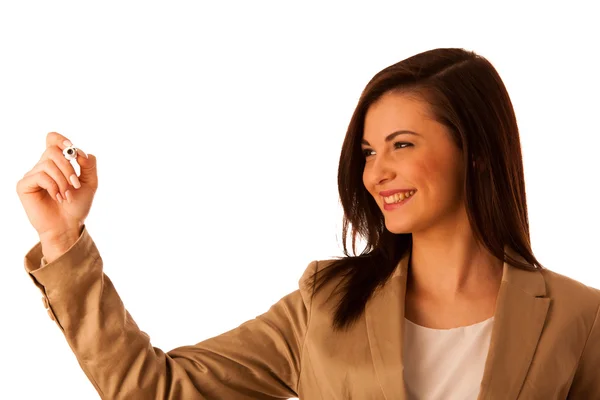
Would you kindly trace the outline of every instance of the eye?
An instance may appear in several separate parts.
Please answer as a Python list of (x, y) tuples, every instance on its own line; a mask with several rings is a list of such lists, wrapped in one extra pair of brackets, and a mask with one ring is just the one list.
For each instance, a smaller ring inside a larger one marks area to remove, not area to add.
[(406, 148), (404, 147), (400, 147), (403, 145), (408, 145), (405, 147), (412, 146), (412, 144), (407, 142), (395, 142), (394, 144), (394, 148)]
[(363, 157), (367, 158), (370, 154), (373, 151), (370, 149), (366, 148), (362, 150)]
[[(394, 149), (402, 149), (411, 146), (413, 146), (413, 144), (408, 142), (395, 142), (394, 145)], [(363, 157), (368, 158), (374, 150), (368, 148), (364, 148), (362, 151)]]

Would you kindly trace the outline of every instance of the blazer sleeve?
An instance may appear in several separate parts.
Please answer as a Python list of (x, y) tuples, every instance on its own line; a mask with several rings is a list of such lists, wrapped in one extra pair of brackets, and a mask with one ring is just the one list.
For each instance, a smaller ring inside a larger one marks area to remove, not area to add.
[(282, 298), (266, 312), (225, 333), (193, 345), (179, 347), (167, 352), (152, 346), (149, 336), (140, 330), (122, 302), (110, 279), (103, 272), (102, 259), (85, 225), (77, 242), (63, 255), (49, 264), (43, 262), (40, 242), (25, 255), (25, 267), (34, 283), (43, 293), (43, 300), (50, 316), (62, 331), (84, 372), (96, 389), (102, 399), (286, 399), (298, 396), (298, 383), (302, 363), (301, 356), (310, 317), (311, 294), (303, 288), (304, 278), (316, 268), (316, 261), (311, 262), (299, 282), (300, 288)]
[[(600, 399), (600, 304), (597, 308), (591, 330), (585, 344), (583, 352), (570, 389), (568, 395), (568, 399)], [(600, 303), (600, 291), (596, 291), (597, 299)]]

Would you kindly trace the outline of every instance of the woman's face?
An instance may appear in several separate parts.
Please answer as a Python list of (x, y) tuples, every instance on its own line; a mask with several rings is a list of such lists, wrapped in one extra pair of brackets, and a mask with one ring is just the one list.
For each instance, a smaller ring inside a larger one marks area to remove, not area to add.
[[(382, 211), (387, 229), (393, 233), (413, 233), (426, 230), (445, 221), (452, 225), (464, 210), (462, 191), (464, 176), (462, 154), (452, 140), (447, 128), (430, 117), (428, 104), (414, 95), (394, 93), (386, 93), (368, 109), (365, 119), (362, 148), (365, 155), (365, 166), (363, 174), (363, 183)], [(410, 197), (402, 199), (408, 191), (415, 191)], [(396, 133), (408, 130), (415, 133)], [(390, 191), (396, 195), (388, 195)]]

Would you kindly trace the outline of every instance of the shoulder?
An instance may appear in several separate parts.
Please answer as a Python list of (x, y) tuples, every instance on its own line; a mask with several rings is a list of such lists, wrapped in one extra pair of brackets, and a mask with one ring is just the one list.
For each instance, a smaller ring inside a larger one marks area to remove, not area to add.
[[(554, 326), (557, 333), (556, 337), (559, 342), (554, 346), (553, 357), (557, 357), (556, 349), (563, 347), (572, 350), (577, 349), (578, 364), (569, 391), (569, 398), (600, 398), (600, 386), (597, 369), (600, 364), (600, 290), (584, 284), (576, 280), (550, 270), (545, 269), (540, 271), (546, 283), (547, 296), (552, 299), (550, 315), (555, 321)], [(568, 354), (562, 359), (568, 359)]]
[(594, 288), (574, 279), (551, 270), (547, 269), (540, 270), (540, 272), (544, 278), (549, 297), (557, 296), (567, 298), (571, 298), (580, 303), (588, 303), (595, 304), (596, 308), (600, 303), (600, 289)]
[(600, 306), (600, 290), (596, 288), (592, 287), (574, 279), (548, 269), (540, 270), (546, 284), (547, 297), (552, 298), (552, 305), (554, 312), (566, 317), (571, 315), (571, 318), (583, 318), (586, 322), (593, 323)]
[(334, 259), (326, 259), (324, 260), (315, 260), (311, 261), (305, 269), (300, 278), (298, 282), (300, 291), (309, 293), (308, 292), (312, 293), (313, 289), (313, 275), (330, 267), (338, 260)]
[[(342, 258), (340, 259), (333, 259), (315, 260), (309, 263), (298, 282), (299, 286), (299, 291), (308, 307), (315, 303), (317, 308), (333, 304), (341, 299), (342, 294), (338, 290), (347, 270), (355, 264), (348, 258)], [(321, 281), (324, 277), (323, 272), (333, 272), (327, 277), (326, 281)]]
[(274, 316), (279, 315), (296, 316), (293, 318), (310, 318), (314, 296), (312, 277), (315, 272), (321, 271), (332, 265), (335, 260), (312, 260), (305, 268), (298, 282), (299, 288), (285, 295), (277, 301), (265, 315)]

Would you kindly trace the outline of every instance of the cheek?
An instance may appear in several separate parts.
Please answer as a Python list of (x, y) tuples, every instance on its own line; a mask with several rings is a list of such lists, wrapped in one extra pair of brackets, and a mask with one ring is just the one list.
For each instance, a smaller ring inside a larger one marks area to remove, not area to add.
[(363, 178), (363, 185), (368, 192), (372, 195), (373, 195), (374, 185), (372, 176), (371, 176), (369, 171), (368, 166), (365, 166), (363, 173), (362, 180)]
[(410, 185), (414, 186), (418, 189), (424, 189), (430, 185), (430, 181), (435, 177), (435, 173), (436, 169), (434, 164), (433, 166), (431, 162), (417, 161), (404, 164), (402, 169), (402, 173), (406, 178), (406, 185)]
[[(426, 163), (421, 163), (415, 172), (420, 182), (426, 186), (428, 191), (432, 197), (440, 199), (446, 199), (453, 201), (460, 193), (461, 182), (457, 179), (459, 174), (454, 163), (448, 162), (442, 158), (431, 159)], [(440, 200), (440, 204), (444, 202)]]
[[(426, 204), (430, 203), (441, 204), (438, 199), (446, 196), (447, 177), (444, 173), (444, 168), (439, 162), (434, 159), (427, 159), (406, 164), (404, 169), (406, 180), (406, 184), (412, 186), (416, 187), (420, 194), (418, 197)], [(432, 204), (429, 207), (434, 207)]]

